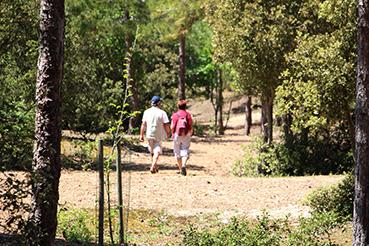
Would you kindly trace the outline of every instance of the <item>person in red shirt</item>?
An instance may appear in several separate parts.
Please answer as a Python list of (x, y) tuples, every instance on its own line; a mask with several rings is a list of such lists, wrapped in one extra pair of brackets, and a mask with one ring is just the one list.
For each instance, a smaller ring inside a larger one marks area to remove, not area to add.
[(177, 163), (179, 169), (181, 174), (185, 176), (187, 175), (187, 169), (186, 167), (190, 152), (189, 150), (191, 141), (191, 137), (193, 132), (192, 121), (192, 115), (186, 110), (187, 106), (186, 100), (180, 100), (177, 105), (178, 107), (178, 111), (174, 113), (173, 112), (171, 126), (173, 142), (173, 150)]

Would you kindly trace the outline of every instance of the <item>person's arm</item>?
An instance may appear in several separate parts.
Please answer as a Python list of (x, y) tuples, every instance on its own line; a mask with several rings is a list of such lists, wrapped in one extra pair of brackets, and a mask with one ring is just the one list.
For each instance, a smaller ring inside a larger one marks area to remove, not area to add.
[(141, 125), (140, 132), (140, 141), (143, 142), (144, 140), (144, 135), (146, 127), (146, 123), (144, 120)]
[(170, 136), (170, 131), (171, 133), (170, 126), (170, 122), (168, 117), (165, 111), (163, 111), (163, 119), (164, 129), (166, 133), (167, 138), (171, 137)]
[(171, 131), (170, 127), (170, 123), (168, 122), (169, 123), (165, 123), (164, 126), (168, 139), (170, 136)]
[(191, 136), (193, 135), (193, 123), (192, 116), (189, 112), (188, 115), (188, 121), (189, 125), (189, 129), (188, 133), (190, 137)]

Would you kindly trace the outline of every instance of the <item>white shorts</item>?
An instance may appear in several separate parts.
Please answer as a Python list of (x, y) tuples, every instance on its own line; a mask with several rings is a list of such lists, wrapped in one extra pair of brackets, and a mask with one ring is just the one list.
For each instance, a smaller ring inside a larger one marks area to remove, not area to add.
[(174, 144), (173, 149), (174, 154), (177, 159), (178, 159), (182, 157), (189, 157), (190, 151), (189, 151), (191, 140), (191, 136), (187, 135), (185, 136), (181, 136), (175, 135), (173, 141)]
[(148, 149), (151, 154), (162, 154), (162, 141), (160, 140), (152, 139), (148, 139)]

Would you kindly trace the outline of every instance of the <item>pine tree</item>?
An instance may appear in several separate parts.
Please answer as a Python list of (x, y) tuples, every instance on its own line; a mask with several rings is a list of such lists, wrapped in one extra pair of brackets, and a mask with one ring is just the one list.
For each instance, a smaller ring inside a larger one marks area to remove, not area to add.
[(36, 144), (34, 154), (32, 167), (33, 171), (32, 176), (32, 193), (33, 191), (32, 203), (33, 211), (30, 218), (37, 231), (33, 231), (35, 238), (30, 239), (34, 243), (41, 245), (54, 245), (57, 222), (57, 207), (59, 196), (59, 190), (58, 192), (61, 165), (60, 154), (61, 126), (60, 128), (60, 103), (61, 105), (60, 89), (63, 73), (64, 31), (65, 20), (64, 7), (64, 0), (41, 0), (40, 9), (40, 37), (38, 66), (36, 88), (36, 105), (35, 134)]

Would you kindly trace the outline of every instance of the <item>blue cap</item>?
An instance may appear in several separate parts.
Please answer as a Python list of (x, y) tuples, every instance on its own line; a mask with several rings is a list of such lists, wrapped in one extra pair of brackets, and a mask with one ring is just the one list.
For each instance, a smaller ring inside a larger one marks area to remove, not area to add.
[(158, 96), (153, 96), (151, 100), (152, 105), (157, 105), (161, 100), (162, 99)]

